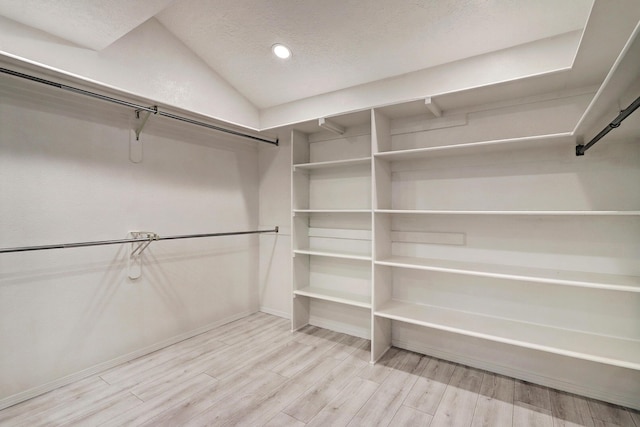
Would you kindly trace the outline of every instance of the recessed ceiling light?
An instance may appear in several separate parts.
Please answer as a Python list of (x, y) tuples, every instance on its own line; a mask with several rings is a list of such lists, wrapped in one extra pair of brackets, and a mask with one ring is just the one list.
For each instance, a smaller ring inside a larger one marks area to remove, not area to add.
[(290, 57), (291, 56), (291, 52), (289, 48), (281, 44), (273, 44), (272, 49), (273, 53), (278, 57), (282, 59), (286, 59)]

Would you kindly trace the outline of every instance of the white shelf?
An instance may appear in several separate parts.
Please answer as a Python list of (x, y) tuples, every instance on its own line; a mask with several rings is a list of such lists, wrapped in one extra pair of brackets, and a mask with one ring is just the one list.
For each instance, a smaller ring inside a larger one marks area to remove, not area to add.
[(300, 254), (317, 256), (338, 258), (356, 260), (371, 261), (371, 256), (355, 253), (344, 252), (330, 251), (323, 251), (304, 249), (298, 249), (293, 251), (295, 255), (296, 254)]
[(376, 261), (376, 264), (394, 267), (453, 273), (477, 276), (536, 282), (572, 286), (583, 287), (617, 291), (640, 292), (640, 276), (635, 276), (556, 270), (526, 267), (466, 262), (448, 260), (393, 256), (389, 258)]
[(306, 213), (371, 213), (371, 209), (294, 209), (293, 211), (294, 215), (299, 213), (303, 214)]
[(504, 150), (506, 149), (511, 150), (525, 148), (530, 148), (553, 145), (567, 144), (571, 144), (575, 145), (575, 138), (571, 132), (566, 133), (548, 134), (542, 135), (485, 141), (452, 145), (403, 150), (375, 153), (374, 157), (380, 159), (391, 161), (400, 161), (439, 157), (458, 154), (481, 154)]
[(393, 300), (384, 304), (374, 315), (376, 316), (469, 336), (557, 354), (636, 370), (640, 370), (640, 341), (593, 334), (529, 323), (453, 310), (432, 306), (413, 304)]
[(294, 171), (301, 170), (327, 169), (358, 165), (370, 165), (371, 157), (365, 157), (363, 158), (359, 158), (343, 160), (331, 161), (309, 163), (299, 164), (294, 165)]
[(311, 287), (307, 287), (302, 289), (294, 290), (294, 295), (309, 297), (317, 299), (329, 301), (352, 306), (371, 309), (370, 297), (350, 293)]
[(510, 215), (533, 216), (636, 216), (640, 215), (640, 211), (600, 211), (596, 210), (592, 211), (582, 210), (551, 210), (547, 211), (537, 210), (531, 210), (527, 211), (521, 210), (502, 210), (498, 211), (486, 210), (419, 210), (394, 209), (375, 209), (374, 213), (391, 214), (412, 214), (435, 215)]

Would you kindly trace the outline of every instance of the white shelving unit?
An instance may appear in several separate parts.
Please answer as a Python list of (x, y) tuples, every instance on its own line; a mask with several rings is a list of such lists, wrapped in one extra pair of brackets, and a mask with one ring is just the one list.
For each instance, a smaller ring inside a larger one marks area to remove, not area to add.
[[(349, 115), (332, 119), (347, 130), (342, 136), (317, 130), (292, 133), (293, 330), (309, 323), (370, 338), (373, 364), (393, 345), (432, 354), (517, 377), (520, 369), (540, 369), (521, 378), (630, 406), (640, 405), (632, 399), (640, 393), (640, 196), (633, 183), (640, 182), (639, 130), (624, 133), (626, 140), (603, 145), (581, 157), (575, 157), (575, 146), (581, 141), (570, 126), (588, 129), (595, 111), (607, 111), (597, 100), (614, 101), (617, 97), (602, 88), (596, 97), (567, 95), (551, 101), (525, 102), (511, 110), (515, 103), (499, 104), (495, 107), (458, 109), (451, 118), (437, 119), (417, 109), (420, 105), (381, 108)], [(544, 359), (519, 369), (523, 353)], [(618, 377), (617, 394), (611, 392), (606, 376)], [(468, 345), (479, 350), (476, 357), (459, 353)], [(614, 79), (613, 91), (628, 86)], [(568, 378), (554, 379), (568, 371)], [(594, 382), (605, 389), (593, 389)]]
[[(568, 132), (554, 133), (394, 151), (393, 122), (379, 111), (373, 111), (374, 264), (372, 361), (378, 360), (393, 343), (394, 331), (405, 323), (630, 369), (638, 369), (640, 336), (636, 331), (618, 329), (622, 322), (638, 322), (637, 311), (627, 305), (619, 310), (613, 305), (599, 317), (612, 319), (610, 325), (603, 323), (592, 329), (588, 311), (576, 315), (585, 299), (610, 298), (621, 303), (627, 298), (640, 302), (640, 270), (637, 265), (637, 246), (628, 236), (640, 237), (640, 198), (611, 193), (610, 187), (623, 188), (636, 171), (618, 170), (609, 160), (572, 158), (576, 139)], [(566, 299), (566, 307), (574, 318), (570, 319), (535, 296), (540, 292), (547, 292), (549, 298)], [(584, 187), (579, 180), (592, 181), (598, 176), (607, 176), (608, 186)], [(491, 306), (481, 295), (484, 291), (502, 304)], [(445, 232), (452, 236), (445, 244), (437, 240)], [(413, 141), (428, 140), (427, 131), (424, 137), (413, 135)], [(550, 321), (535, 312), (552, 313)], [(620, 250), (613, 254), (607, 249), (617, 244)], [(531, 301), (531, 307), (522, 308), (522, 300)], [(608, 348), (590, 350), (591, 346)], [(611, 156), (624, 156), (619, 151)]]
[[(358, 125), (347, 122), (345, 135), (337, 135), (325, 132), (319, 129), (312, 133), (292, 132), (292, 172), (293, 288), (292, 329), (298, 329), (307, 324), (314, 324), (369, 338), (370, 334), (371, 300), (371, 165), (370, 128), (367, 117), (363, 123), (361, 114)], [(328, 311), (337, 315), (327, 316)]]

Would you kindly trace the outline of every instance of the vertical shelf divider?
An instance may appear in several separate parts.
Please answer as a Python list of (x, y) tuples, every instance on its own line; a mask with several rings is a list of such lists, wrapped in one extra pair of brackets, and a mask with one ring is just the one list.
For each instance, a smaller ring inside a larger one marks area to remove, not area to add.
[(298, 164), (308, 163), (310, 159), (310, 150), (307, 136), (303, 133), (293, 129), (291, 136), (292, 164), (291, 168), (292, 204), (293, 209), (309, 209), (309, 178), (307, 174), (303, 172), (294, 172), (294, 165)]
[[(296, 255), (293, 251), (308, 241), (308, 235), (309, 217), (305, 215), (294, 216), (292, 210), (291, 223), (292, 265), (292, 283), (291, 330), (296, 331), (309, 323), (310, 309), (309, 297), (295, 296), (294, 291), (308, 286), (309, 278), (309, 255)], [(308, 175), (294, 172), (294, 164), (309, 163), (310, 153), (307, 136), (303, 133), (292, 129), (291, 136), (291, 209), (308, 208), (309, 204)]]
[(372, 167), (371, 171), (372, 185), (372, 276), (371, 344), (371, 363), (376, 363), (391, 346), (391, 319), (376, 317), (374, 313), (380, 305), (391, 299), (392, 289), (392, 269), (388, 267), (375, 265), (375, 260), (390, 255), (391, 245), (391, 215), (376, 215), (374, 210), (384, 207), (391, 207), (391, 172), (389, 163), (375, 158), (376, 153), (385, 152), (391, 150), (391, 136), (389, 119), (376, 109), (371, 109), (372, 140)]

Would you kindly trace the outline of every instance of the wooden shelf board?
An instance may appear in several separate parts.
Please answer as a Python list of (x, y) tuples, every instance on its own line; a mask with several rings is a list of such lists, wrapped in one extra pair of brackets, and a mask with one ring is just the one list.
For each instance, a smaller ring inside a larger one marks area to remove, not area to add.
[(294, 214), (301, 213), (371, 213), (371, 209), (294, 209), (293, 212)]
[(318, 256), (338, 258), (347, 259), (368, 261), (372, 260), (371, 256), (355, 253), (344, 252), (332, 251), (324, 251), (304, 249), (298, 249), (293, 251), (295, 255), (296, 254), (300, 254)]
[(342, 160), (332, 161), (317, 162), (311, 163), (297, 164), (293, 165), (294, 171), (299, 170), (303, 170), (326, 169), (335, 168), (348, 166), (361, 165), (370, 165), (371, 157), (365, 157), (363, 158), (358, 158)]
[(439, 307), (415, 304), (392, 300), (373, 313), (376, 316), (460, 334), (580, 359), (636, 370), (640, 370), (640, 341), (586, 333), (530, 323), (447, 309)]
[(520, 210), (508, 210), (494, 211), (480, 210), (417, 210), (395, 209), (376, 209), (374, 213), (397, 214), (413, 214), (436, 215), (511, 215), (534, 216), (636, 216), (640, 215), (640, 211), (633, 210), (629, 211), (608, 211), (596, 210), (592, 211), (580, 210), (558, 210), (542, 211), (532, 210), (528, 211)]
[(370, 297), (344, 292), (336, 291), (313, 287), (306, 287), (302, 289), (294, 290), (294, 295), (309, 297), (338, 303), (353, 306), (370, 309), (371, 308)]
[(373, 154), (375, 158), (390, 161), (394, 161), (413, 160), (421, 158), (428, 158), (459, 154), (480, 154), (507, 149), (511, 150), (521, 148), (529, 148), (560, 144), (565, 143), (575, 145), (575, 138), (571, 132), (512, 138), (451, 145), (392, 151), (377, 153)]
[(619, 275), (573, 271), (567, 271), (527, 267), (467, 262), (448, 260), (393, 256), (389, 258), (376, 261), (376, 264), (394, 267), (426, 270), (496, 278), (526, 281), (609, 290), (616, 291), (640, 292), (640, 276)]

